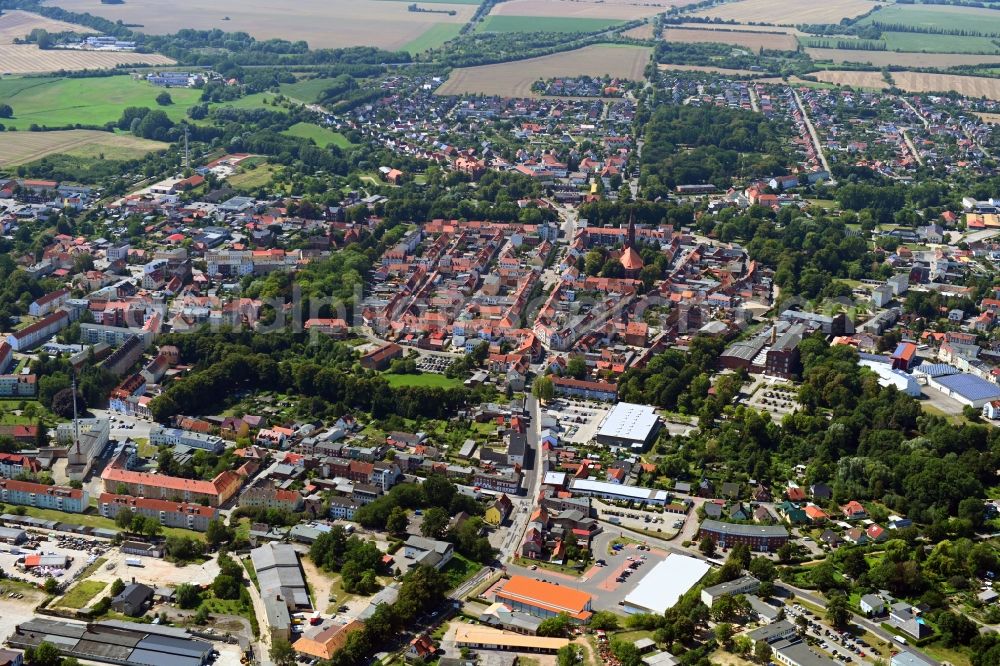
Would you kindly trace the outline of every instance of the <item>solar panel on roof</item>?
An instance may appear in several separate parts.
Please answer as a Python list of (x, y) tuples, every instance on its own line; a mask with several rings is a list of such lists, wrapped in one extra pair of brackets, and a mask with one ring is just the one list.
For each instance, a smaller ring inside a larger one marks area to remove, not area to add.
[(938, 383), (972, 401), (993, 398), (1000, 398), (1000, 386), (987, 381), (973, 375), (965, 374), (958, 374), (936, 378)]

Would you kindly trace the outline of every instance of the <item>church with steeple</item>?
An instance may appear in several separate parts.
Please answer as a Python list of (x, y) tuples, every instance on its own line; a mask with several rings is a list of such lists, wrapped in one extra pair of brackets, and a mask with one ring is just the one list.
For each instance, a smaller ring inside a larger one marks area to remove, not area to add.
[(619, 260), (625, 272), (625, 276), (628, 278), (638, 279), (640, 273), (644, 266), (643, 261), (639, 253), (635, 248), (635, 232), (634, 215), (630, 217), (627, 236), (623, 250)]

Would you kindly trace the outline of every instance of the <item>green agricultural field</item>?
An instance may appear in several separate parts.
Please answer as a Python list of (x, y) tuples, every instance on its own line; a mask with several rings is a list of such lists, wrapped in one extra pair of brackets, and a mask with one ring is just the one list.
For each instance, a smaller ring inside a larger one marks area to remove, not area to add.
[(416, 54), (421, 53), (430, 49), (437, 48), (458, 36), (462, 27), (460, 24), (448, 23), (441, 23), (434, 25), (418, 38), (404, 45), (402, 49), (412, 54)]
[[(975, 34), (1000, 34), (1000, 12), (990, 9), (935, 5), (905, 4), (894, 4), (885, 6), (858, 22), (859, 25), (867, 25), (876, 22), (883, 24), (899, 24), (913, 27), (940, 28), (944, 27), (955, 30), (963, 30)], [(951, 37), (956, 41), (962, 41), (965, 37)]]
[(318, 101), (321, 93), (326, 89), (333, 85), (335, 80), (327, 77), (319, 77), (321, 78), (302, 79), (293, 83), (285, 84), (281, 84), (279, 88), (282, 94), (295, 100), (306, 103), (312, 103)]
[(185, 118), (186, 110), (198, 102), (201, 92), (194, 89), (173, 89), (169, 91), (174, 103), (164, 107), (158, 106), (154, 98), (164, 90), (142, 81), (135, 81), (128, 75), (122, 76), (72, 79), (32, 77), (0, 79), (0, 99), (14, 108), (14, 118), (3, 120), (4, 126), (27, 130), (32, 124), (53, 127), (75, 124), (100, 125), (118, 120), (126, 107), (135, 106), (164, 110), (173, 121)]
[(343, 149), (349, 148), (353, 145), (344, 135), (326, 128), (310, 123), (301, 122), (291, 126), (288, 130), (281, 133), (292, 136), (311, 139), (319, 146), (324, 148), (333, 145), (337, 146)]
[(385, 374), (381, 376), (394, 388), (404, 386), (414, 386), (440, 388), (457, 388), (463, 386), (460, 380), (447, 377), (443, 375), (431, 373), (424, 373), (422, 374)]
[(976, 36), (972, 37), (958, 37), (950, 35), (941, 35), (898, 32), (884, 32), (883, 38), (889, 50), (909, 52), (994, 54), (1000, 53), (1000, 49), (993, 38)]
[(625, 21), (587, 18), (504, 16), (490, 15), (480, 25), (479, 32), (509, 33), (520, 32), (561, 32), (570, 33), (581, 32), (590, 33), (622, 25)]

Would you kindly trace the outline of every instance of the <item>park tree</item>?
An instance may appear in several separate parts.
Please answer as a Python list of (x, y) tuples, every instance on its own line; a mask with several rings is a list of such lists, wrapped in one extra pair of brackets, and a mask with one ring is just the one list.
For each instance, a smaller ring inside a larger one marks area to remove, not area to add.
[(716, 548), (716, 542), (711, 536), (705, 536), (699, 544), (699, 550), (703, 555), (710, 556), (714, 555)]
[(58, 648), (53, 644), (47, 641), (43, 641), (36, 647), (30, 647), (25, 650), (24, 656), (24, 660), (27, 666), (60, 666), (62, 660)]
[(8, 104), (0, 104), (0, 118), (12, 118), (14, 113), (13, 108)]
[(620, 624), (618, 615), (609, 611), (597, 611), (592, 616), (589, 625), (592, 629), (598, 629), (608, 631), (614, 631), (618, 629)]
[(851, 616), (851, 612), (846, 595), (839, 593), (830, 596), (827, 604), (825, 617), (835, 628), (842, 629), (847, 628)]
[(208, 522), (205, 535), (206, 541), (210, 546), (217, 547), (221, 545), (232, 541), (235, 535), (232, 529), (226, 526), (224, 522), (220, 519), (214, 519)]
[(183, 583), (176, 588), (175, 593), (176, 602), (181, 609), (192, 609), (197, 607), (201, 601), (200, 589), (195, 585), (187, 583)]
[(546, 637), (561, 637), (566, 635), (571, 623), (569, 616), (564, 613), (559, 614), (559, 615), (542, 620), (537, 629), (536, 635)]
[(386, 529), (390, 534), (401, 535), (406, 533), (408, 525), (408, 515), (405, 509), (396, 505), (390, 512), (386, 524)]
[(555, 394), (554, 385), (551, 377), (543, 376), (535, 379), (532, 386), (532, 395), (543, 404), (552, 400)]
[(277, 666), (294, 666), (296, 658), (296, 654), (289, 641), (280, 638), (273, 641), (269, 651), (269, 655), (272, 662)]
[(765, 664), (770, 661), (772, 654), (772, 648), (765, 640), (758, 640), (754, 645), (753, 654), (755, 659), (758, 663)]
[(438, 507), (432, 507), (424, 512), (423, 519), (421, 523), (421, 534), (426, 537), (431, 538), (440, 538), (444, 533), (451, 518), (445, 509)]
[(124, 583), (119, 577), (111, 584), (110, 591), (111, 596), (116, 596), (122, 592), (126, 588)]

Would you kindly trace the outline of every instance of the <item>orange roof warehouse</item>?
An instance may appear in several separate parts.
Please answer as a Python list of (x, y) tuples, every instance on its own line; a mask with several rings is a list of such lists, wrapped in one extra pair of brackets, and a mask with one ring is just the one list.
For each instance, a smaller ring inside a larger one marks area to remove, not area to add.
[(592, 598), (589, 594), (558, 585), (522, 576), (512, 576), (509, 580), (496, 594), (496, 601), (503, 603), (515, 611), (521, 611), (540, 618), (554, 617), (564, 613), (577, 622), (587, 622), (592, 614)]

